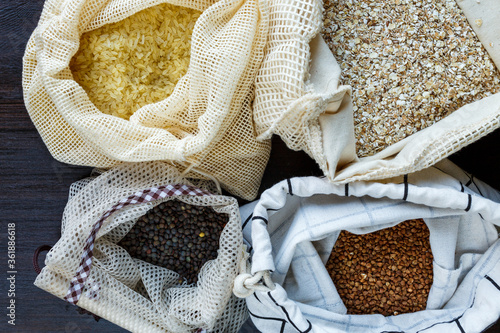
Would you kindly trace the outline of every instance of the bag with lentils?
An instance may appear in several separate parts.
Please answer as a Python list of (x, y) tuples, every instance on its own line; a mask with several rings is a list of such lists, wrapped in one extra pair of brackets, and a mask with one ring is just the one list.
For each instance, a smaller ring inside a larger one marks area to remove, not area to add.
[[(340, 0), (304, 1), (281, 0), (280, 5), (272, 6), (271, 11), (285, 20), (282, 28), (271, 29), (264, 59), (257, 75), (254, 108), (255, 127), (260, 139), (270, 138), (272, 134), (278, 134), (291, 149), (305, 151), (316, 160), (325, 175), (335, 183), (389, 178), (429, 167), (459, 149), (500, 127), (500, 4), (497, 0), (466, 1), (444, 0), (429, 1), (409, 0), (384, 1), (368, 0)], [(294, 15), (286, 15), (291, 7), (301, 19), (300, 24), (296, 24)], [(283, 34), (282, 30), (294, 33)]]
[(175, 168), (161, 161), (136, 164), (123, 164), (93, 178), (84, 179), (72, 185), (69, 200), (62, 218), (62, 236), (47, 255), (44, 267), (34, 283), (38, 287), (133, 332), (195, 332), (200, 329), (216, 332), (236, 332), (247, 317), (245, 302), (232, 295), (232, 284), (243, 256), (243, 245), (238, 205), (234, 198), (214, 194), (209, 182), (194, 184), (181, 177)]
[(500, 242), (497, 229), (500, 225), (500, 193), (464, 172), (446, 159), (434, 167), (393, 179), (385, 183), (363, 181), (336, 186), (325, 179), (312, 177), (290, 179), (279, 183), (262, 194), (261, 199), (241, 208), (244, 238), (251, 251), (251, 265), (243, 265), (233, 287), (235, 294), (246, 299), (251, 319), (260, 332), (407, 332), (481, 332), (500, 317)]

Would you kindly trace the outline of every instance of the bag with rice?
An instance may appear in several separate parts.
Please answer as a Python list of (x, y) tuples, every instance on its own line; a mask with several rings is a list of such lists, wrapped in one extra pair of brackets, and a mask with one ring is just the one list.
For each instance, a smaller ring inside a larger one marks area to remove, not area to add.
[(31, 118), (52, 155), (58, 160), (66, 163), (104, 168), (110, 168), (120, 163), (160, 160), (171, 161), (186, 177), (217, 180), (227, 191), (246, 199), (255, 197), (270, 151), (270, 140), (258, 141), (254, 132), (251, 107), (254, 94), (255, 77), (263, 56), (269, 25), (269, 14), (265, 2), (224, 0), (220, 1), (116, 0), (46, 0), (39, 23), (28, 43), (24, 57), (23, 78), (24, 100)]
[[(243, 265), (234, 285), (235, 294), (246, 298), (251, 319), (260, 332), (409, 332), (481, 332), (500, 318), (500, 242), (498, 232), (500, 225), (500, 192), (467, 174), (445, 159), (433, 167), (414, 173), (389, 179), (385, 183), (360, 181), (343, 185), (333, 184), (324, 178), (308, 177), (288, 179), (277, 184), (263, 193), (260, 199), (240, 208), (244, 237), (252, 251), (250, 267)], [(426, 236), (418, 238), (419, 229), (412, 227), (397, 235), (388, 231), (411, 219), (422, 219), (427, 227)], [(357, 235), (367, 235), (379, 233), (377, 243), (361, 241)], [(356, 236), (354, 241), (340, 241), (345, 230)], [(342, 263), (330, 269), (330, 255)], [(388, 309), (405, 309), (410, 309), (394, 313)], [(417, 310), (413, 308), (415, 302), (423, 307)], [(405, 263), (398, 260), (402, 257), (407, 258)], [(421, 291), (428, 287), (424, 297)], [(356, 312), (362, 307), (365, 312)]]
[[(213, 332), (237, 332), (247, 317), (246, 304), (232, 295), (232, 283), (238, 272), (239, 263), (243, 257), (243, 248), (240, 217), (237, 203), (234, 198), (212, 194), (181, 177), (175, 168), (163, 162), (125, 163), (95, 177), (76, 182), (71, 186), (69, 199), (63, 215), (61, 238), (47, 254), (44, 267), (36, 278), (35, 285), (56, 296), (79, 306), (132, 332), (194, 332), (200, 328)], [(179, 283), (179, 274), (173, 271), (133, 257), (118, 243), (127, 235), (139, 218), (151, 209), (167, 201), (174, 199), (195, 206), (212, 207), (215, 212), (228, 215), (228, 220), (220, 236), (217, 256), (200, 267), (197, 284)], [(211, 189), (213, 185), (205, 180), (196, 185)]]

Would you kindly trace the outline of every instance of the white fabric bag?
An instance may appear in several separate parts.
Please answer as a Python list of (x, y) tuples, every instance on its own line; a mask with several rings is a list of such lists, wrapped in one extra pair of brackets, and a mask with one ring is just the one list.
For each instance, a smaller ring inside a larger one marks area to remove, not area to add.
[[(500, 317), (500, 243), (496, 227), (500, 226), (500, 192), (475, 179), (447, 160), (433, 167), (413, 174), (391, 179), (386, 183), (360, 182), (343, 185), (334, 185), (323, 179), (312, 177), (290, 179), (279, 183), (262, 194), (260, 200), (242, 207), (240, 211), (243, 222), (244, 238), (248, 240), (253, 251), (250, 271), (241, 273), (236, 280), (234, 290), (238, 296), (245, 296), (253, 323), (261, 332), (441, 332), (480, 332)], [(428, 298), (426, 310), (397, 316), (369, 315), (347, 315), (346, 310), (325, 267), (326, 262), (341, 230), (362, 234), (373, 232), (413, 218), (423, 218), (430, 231), (430, 243), (434, 258), (433, 267), (433, 282)], [(261, 276), (265, 282), (259, 283)]]

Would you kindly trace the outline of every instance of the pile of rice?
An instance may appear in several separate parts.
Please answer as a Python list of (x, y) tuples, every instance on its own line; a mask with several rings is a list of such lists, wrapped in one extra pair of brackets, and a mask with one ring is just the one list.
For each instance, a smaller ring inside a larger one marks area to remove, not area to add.
[(97, 108), (104, 113), (127, 119), (142, 106), (160, 101), (166, 98), (172, 93), (177, 82), (187, 71), (189, 65), (191, 36), (195, 23), (202, 12), (165, 3), (141, 11), (119, 22), (107, 25), (82, 35), (80, 47), (70, 64), (74, 79), (81, 85)]

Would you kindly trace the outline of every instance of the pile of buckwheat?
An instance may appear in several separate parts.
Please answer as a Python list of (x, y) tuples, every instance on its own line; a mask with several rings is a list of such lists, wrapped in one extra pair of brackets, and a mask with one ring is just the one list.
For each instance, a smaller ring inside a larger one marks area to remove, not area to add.
[[(462, 106), (500, 91), (500, 74), (454, 0), (404, 0), (386, 1), (364, 0), (324, 0), (324, 24), (322, 35), (342, 68), (342, 83), (353, 86), (354, 115), (358, 157), (370, 156), (416, 132), (437, 122)], [(483, 21), (477, 19), (474, 24), (481, 26)]]
[(425, 310), (433, 278), (433, 257), (430, 246), (429, 237), (429, 230), (422, 219), (404, 221), (394, 227), (363, 235), (357, 235), (344, 231), (340, 233), (326, 267), (345, 306), (348, 314), (381, 314), (386, 316)]

